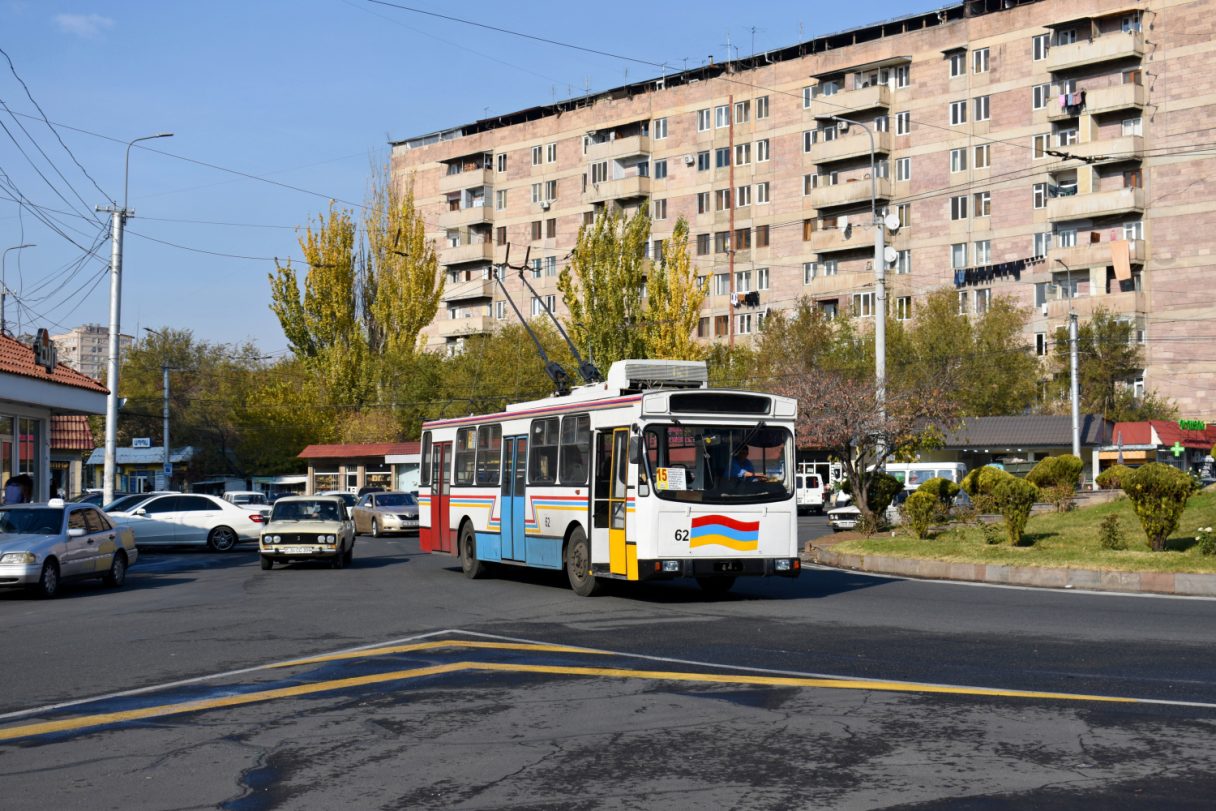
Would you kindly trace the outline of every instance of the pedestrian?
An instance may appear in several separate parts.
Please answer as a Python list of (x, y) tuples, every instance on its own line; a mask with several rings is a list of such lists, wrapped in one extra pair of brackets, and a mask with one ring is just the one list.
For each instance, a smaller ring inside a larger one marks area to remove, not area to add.
[(22, 494), (20, 503), (28, 503), (32, 501), (34, 486), (34, 479), (28, 474), (22, 473), (15, 477), (15, 478), (21, 489)]
[(3, 497), (3, 504), (12, 504), (21, 503), (22, 497), (22, 489), (15, 477), (9, 477), (5, 483)]

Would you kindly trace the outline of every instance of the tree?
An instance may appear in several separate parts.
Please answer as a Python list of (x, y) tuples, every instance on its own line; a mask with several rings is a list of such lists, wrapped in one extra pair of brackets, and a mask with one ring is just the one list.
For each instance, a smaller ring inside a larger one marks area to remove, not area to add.
[(648, 208), (642, 205), (628, 220), (617, 210), (602, 210), (592, 223), (581, 227), (570, 262), (559, 274), (558, 286), (568, 313), (566, 328), (575, 344), (603, 370), (616, 360), (645, 357), (647, 349), (643, 292), (649, 263), (644, 254), (650, 231)]
[(700, 284), (688, 251), (688, 223), (682, 215), (677, 220), (671, 237), (665, 242), (661, 260), (652, 266), (646, 285), (646, 355), (651, 358), (685, 360), (695, 360), (704, 357), (704, 349), (693, 337), (700, 318), (700, 310), (706, 296), (706, 289)]

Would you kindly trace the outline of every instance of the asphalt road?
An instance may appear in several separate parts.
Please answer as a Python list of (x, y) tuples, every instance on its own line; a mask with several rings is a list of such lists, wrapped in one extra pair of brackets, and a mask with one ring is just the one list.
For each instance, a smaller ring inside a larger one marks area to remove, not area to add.
[[(693, 584), (673, 583), (616, 588), (605, 598), (577, 599), (557, 574), (509, 570), (477, 583), (463, 578), (454, 559), (420, 555), (415, 539), (360, 539), (353, 568), (337, 571), (302, 564), (263, 573), (249, 548), (225, 555), (182, 552), (145, 554), (121, 591), (80, 584), (50, 603), (0, 592), (5, 648), (0, 706), (0, 806), (6, 809), (331, 808), (1074, 808), (1210, 807), (1216, 784), (1216, 601), (1023, 590), (895, 580), (810, 568), (800, 578), (741, 581), (729, 596), (707, 600)], [(825, 531), (822, 517), (799, 521), (805, 537)]]

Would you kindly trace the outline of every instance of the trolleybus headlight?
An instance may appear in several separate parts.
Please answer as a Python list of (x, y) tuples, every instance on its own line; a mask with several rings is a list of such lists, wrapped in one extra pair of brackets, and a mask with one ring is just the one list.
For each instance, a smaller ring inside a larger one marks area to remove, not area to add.
[(666, 560), (662, 562), (663, 572), (674, 572), (678, 573), (680, 570), (680, 561), (676, 560)]

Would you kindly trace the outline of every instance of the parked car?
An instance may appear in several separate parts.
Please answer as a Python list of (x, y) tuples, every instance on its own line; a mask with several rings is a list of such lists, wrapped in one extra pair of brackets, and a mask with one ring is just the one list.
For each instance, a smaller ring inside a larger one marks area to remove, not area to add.
[(262, 570), (272, 569), (275, 562), (285, 563), (292, 560), (311, 559), (328, 560), (332, 568), (341, 568), (351, 562), (356, 535), (347, 507), (339, 496), (287, 496), (275, 502), (268, 524), (261, 530), (259, 547)]
[[(853, 504), (851, 498), (848, 494), (842, 493), (837, 496), (837, 506), (827, 512), (829, 526), (835, 531), (843, 531), (856, 529), (860, 520), (860, 509)], [(905, 489), (896, 493), (884, 514), (885, 522), (893, 527), (902, 523), (902, 513), (900, 508), (909, 495), (913, 491)]]
[(101, 509), (105, 512), (121, 512), (128, 508), (147, 500), (155, 495), (175, 493), (180, 491), (153, 491), (139, 494), (128, 494), (116, 493), (114, 500), (102, 506)]
[(222, 498), (231, 503), (241, 506), (268, 506), (270, 502), (264, 493), (259, 491), (228, 491), (223, 494)]
[(151, 497), (128, 507), (124, 510), (108, 513), (115, 522), (130, 527), (134, 533), (137, 545), (141, 547), (156, 546), (205, 544), (214, 551), (229, 551), (240, 541), (256, 540), (266, 519), (261, 509), (247, 509), (214, 496), (199, 494), (165, 494)]
[(358, 489), (357, 496), (360, 498), (366, 494), (380, 492), (387, 492), (384, 487), (376, 486), (365, 486)]
[(45, 503), (0, 506), (0, 586), (30, 586), (43, 597), (55, 597), (63, 581), (72, 579), (100, 578), (108, 585), (117, 587), (124, 583), (128, 567), (139, 558), (134, 536), (129, 528), (117, 526), (95, 506), (53, 499)]
[(419, 525), (419, 508), (417, 499), (409, 492), (372, 492), (364, 495), (359, 499), (353, 510), (355, 530), (357, 534), (370, 534), (375, 538), (387, 533), (417, 532)]

